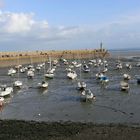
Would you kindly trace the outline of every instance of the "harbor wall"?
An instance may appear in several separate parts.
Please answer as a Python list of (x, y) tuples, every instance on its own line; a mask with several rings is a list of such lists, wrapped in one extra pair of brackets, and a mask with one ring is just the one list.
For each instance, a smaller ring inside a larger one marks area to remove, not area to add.
[(103, 49), (97, 49), (93, 50), (72, 50), (54, 51), (43, 51), (25, 52), (0, 52), (0, 67), (4, 67), (16, 65), (21, 64), (28, 64), (41, 62), (48, 61), (48, 60), (50, 56), (52, 60), (55, 59), (59, 59), (63, 58), (68, 59), (83, 59), (87, 58), (91, 59), (99, 57), (99, 58), (108, 57), (110, 56), (110, 54), (107, 50)]

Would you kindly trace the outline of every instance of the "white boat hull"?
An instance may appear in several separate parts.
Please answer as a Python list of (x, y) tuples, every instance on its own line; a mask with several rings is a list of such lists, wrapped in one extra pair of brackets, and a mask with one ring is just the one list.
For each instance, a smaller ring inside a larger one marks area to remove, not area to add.
[(22, 81), (15, 81), (13, 85), (15, 87), (19, 87), (20, 89), (23, 84)]
[(39, 88), (48, 88), (48, 83), (46, 82), (42, 83), (38, 83)]
[(78, 74), (74, 73), (69, 72), (67, 75), (68, 78), (70, 79), (74, 79), (78, 76), (76, 75)]
[(46, 79), (47, 78), (51, 78), (50, 79), (54, 78), (54, 74), (53, 73), (49, 73), (44, 75)]
[(5, 90), (0, 89), (0, 97), (8, 96), (9, 95), (13, 92), (13, 88), (11, 87), (6, 87)]

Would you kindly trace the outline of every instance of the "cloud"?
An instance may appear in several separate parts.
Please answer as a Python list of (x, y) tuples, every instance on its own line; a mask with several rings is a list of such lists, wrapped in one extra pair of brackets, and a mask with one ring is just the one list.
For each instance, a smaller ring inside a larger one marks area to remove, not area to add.
[(32, 20), (32, 15), (30, 14), (19, 13), (15, 13), (5, 12), (6, 13), (1, 12), (0, 15), (0, 21), (1, 31), (9, 33), (18, 33), (25, 32), (31, 30), (32, 25), (35, 23), (33, 19)]
[(21, 34), (27, 32), (31, 32), (32, 30), (36, 30), (36, 28), (44, 29), (48, 27), (48, 22), (46, 21), (35, 21), (34, 18), (34, 14), (32, 13), (26, 14), (28, 13), (18, 13), (4, 12), (0, 12), (0, 24), (1, 28), (0, 31), (3, 32), (11, 33), (12, 34), (17, 33)]
[(30, 31), (32, 26), (34, 23), (35, 22), (31, 19), (30, 15), (23, 14), (23, 13), (18, 14), (16, 13), (12, 13), (14, 14), (9, 14), (7, 17), (7, 21), (5, 26), (5, 30), (9, 33), (14, 33)]
[[(49, 24), (47, 20), (45, 20), (39, 21), (35, 20), (35, 14), (33, 13), (22, 13), (2, 12), (1, 10), (0, 14), (0, 49), (4, 51), (4, 49), (13, 51), (18, 50), (34, 50), (41, 49), (39, 50), (45, 49), (43, 50), (50, 49), (67, 49), (90, 48), (96, 48), (98, 47), (100, 42), (102, 41), (104, 45), (108, 48), (129, 47), (135, 46), (137, 47), (140, 42), (139, 43), (140, 37), (140, 27), (139, 29), (140, 21), (140, 15), (139, 13), (135, 14), (125, 15), (119, 17), (114, 21), (109, 21), (109, 22), (96, 25), (89, 25), (83, 26), (85, 25), (77, 26), (79, 25), (73, 26), (57, 26), (53, 27)], [(1, 47), (2, 46), (7, 46), (5, 47)]]

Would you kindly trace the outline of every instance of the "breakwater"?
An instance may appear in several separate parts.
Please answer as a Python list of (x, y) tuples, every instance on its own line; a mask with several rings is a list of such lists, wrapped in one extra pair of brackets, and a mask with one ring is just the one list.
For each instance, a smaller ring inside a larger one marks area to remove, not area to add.
[(107, 50), (103, 49), (99, 49), (89, 50), (85, 49), (87, 50), (71, 50), (55, 51), (56, 50), (48, 51), (42, 51), (24, 52), (0, 52), (0, 67), (13, 66), (13, 65), (22, 64), (27, 64), (41, 62), (47, 61), (49, 58), (50, 56), (53, 59), (59, 59), (63, 58), (68, 59), (81, 59), (90, 58), (90, 59), (99, 57), (101, 58), (105, 57), (109, 57), (110, 55), (110, 54)]

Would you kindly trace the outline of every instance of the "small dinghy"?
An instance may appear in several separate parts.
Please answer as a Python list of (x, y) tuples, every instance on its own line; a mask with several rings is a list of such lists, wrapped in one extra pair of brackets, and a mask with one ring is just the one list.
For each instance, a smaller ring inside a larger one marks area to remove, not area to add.
[(132, 69), (132, 65), (128, 63), (126, 63), (126, 68), (128, 69)]
[(22, 73), (26, 73), (25, 72), (27, 69), (27, 67), (22, 67), (22, 69), (21, 67), (19, 71)]
[(100, 79), (99, 80), (103, 77), (104, 77), (104, 74), (100, 72), (96, 74), (96, 79)]
[(87, 101), (90, 100), (88, 101), (95, 100), (96, 97), (95, 96), (91, 91), (90, 89), (86, 89), (81, 92), (81, 97), (83, 101)]
[(36, 66), (36, 70), (39, 71), (41, 70), (41, 66), (39, 64)]
[(101, 83), (103, 83), (104, 84), (109, 82), (109, 78), (106, 76), (102, 76), (100, 79)]
[(123, 76), (124, 80), (130, 80), (131, 78), (132, 77), (128, 74), (124, 74)]
[(83, 81), (78, 81), (78, 85), (77, 89), (80, 90), (84, 90), (86, 87), (86, 83)]
[(38, 83), (39, 88), (48, 88), (48, 82), (44, 81), (40, 82), (42, 83)]
[(119, 57), (116, 63), (116, 69), (119, 70), (123, 68), (121, 61), (119, 59)]
[(124, 91), (128, 91), (129, 89), (129, 84), (127, 82), (121, 81), (120, 86), (121, 86), (121, 90)]
[(84, 64), (83, 67), (83, 71), (86, 73), (90, 72), (90, 69), (87, 64)]
[(106, 73), (108, 71), (107, 67), (105, 67), (102, 72), (102, 73)]
[(67, 77), (70, 79), (74, 79), (78, 76), (77, 75), (75, 71), (70, 71), (69, 73), (68, 71)]
[(17, 81), (14, 82), (13, 86), (16, 88), (21, 88), (23, 84), (22, 81), (17, 80)]

